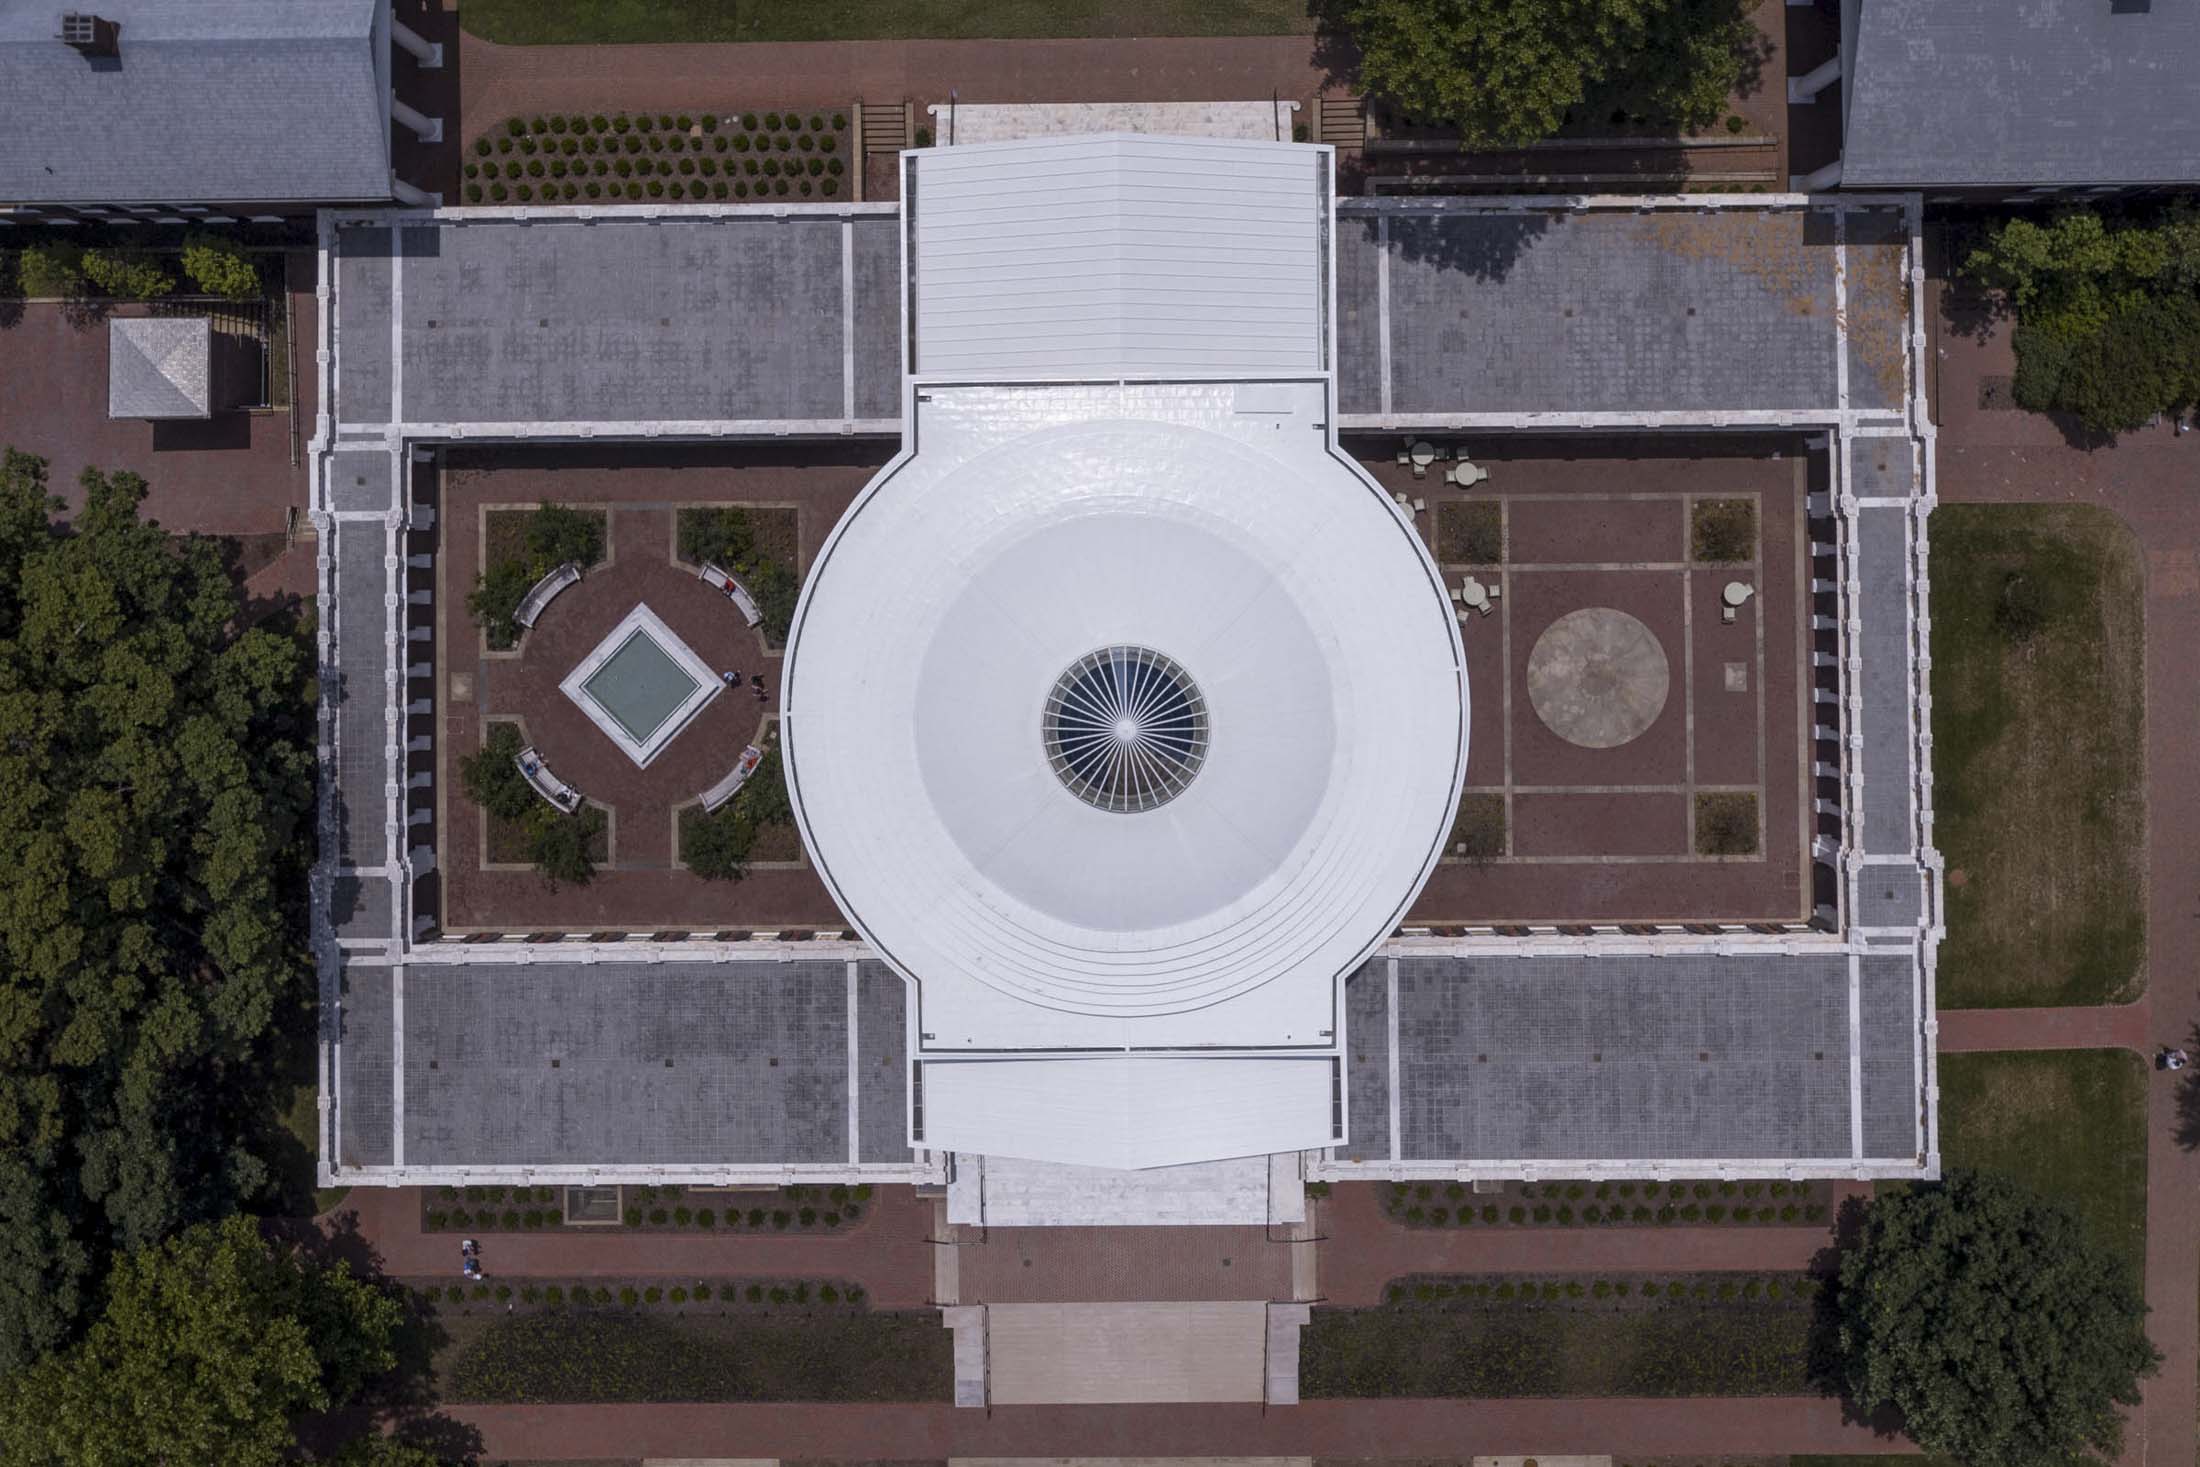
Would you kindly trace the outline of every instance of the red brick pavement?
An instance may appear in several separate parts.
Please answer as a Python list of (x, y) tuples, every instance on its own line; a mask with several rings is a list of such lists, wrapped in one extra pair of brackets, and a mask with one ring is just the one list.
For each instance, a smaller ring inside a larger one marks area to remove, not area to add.
[[(1318, 1277), (1323, 1302), (1343, 1307), (1379, 1304), (1390, 1280), (1421, 1273), (1579, 1273), (1590, 1274), (1805, 1270), (1834, 1242), (1832, 1226), (1743, 1226), (1572, 1228), (1510, 1227), (1410, 1228), (1390, 1220), (1382, 1213), (1380, 1184), (1337, 1185), (1329, 1198), (1316, 1204), (1320, 1238)], [(1834, 1212), (1848, 1196), (1869, 1196), (1868, 1185), (1840, 1184), (1835, 1188)]]
[[(317, 340), (314, 258), (310, 252), (294, 252), (290, 260), (301, 430), (299, 463), (291, 463), (291, 415), (288, 411), (227, 412), (205, 422), (156, 423), (108, 418), (108, 329), (104, 319), (80, 325), (58, 304), (26, 304), (14, 324), (0, 326), (0, 443), (47, 458), (51, 487), (73, 505), (81, 501), (75, 483), (84, 467), (135, 471), (150, 485), (143, 513), (172, 528), (222, 535), (281, 533), (289, 512), (307, 505), (308, 478), (303, 449), (316, 407), (317, 380), (312, 356)], [(143, 307), (117, 307), (115, 315), (144, 314)], [(273, 271), (276, 257), (266, 256), (262, 266)]]
[[(2146, 557), (2149, 985), (2145, 998), (2103, 1017), (2116, 1042), (2143, 1050), (2200, 1040), (2200, 910), (2194, 899), (2200, 888), (2200, 784), (2191, 775), (2200, 765), (2200, 666), (2192, 656), (2200, 632), (2200, 434), (2178, 436), (2168, 425), (2124, 435), (2111, 447), (2073, 448), (2058, 424), (2037, 415), (1979, 408), (1981, 378), (2014, 370), (2006, 327), (1967, 317), (1959, 334), (1936, 308), (1932, 381), (1941, 429), (1937, 456), (1939, 493), (1951, 501), (2083, 503), (2105, 506), (2120, 515), (2138, 536)], [(2200, 1264), (2190, 1213), (2200, 1186), (2200, 1153), (2180, 1141), (2179, 1086), (2159, 1075), (2150, 1092), (2146, 1278), (2150, 1336), (2166, 1358), (2133, 1419), (2123, 1460), (2146, 1467), (2191, 1467), (2196, 1459), (2196, 1409), (2200, 1403)], [(1957, 1031), (1983, 1023), (1996, 1038), (2016, 1040), (2012, 1019), (1958, 1020)], [(2072, 1021), (2048, 1013), (2039, 1032), (2051, 1045)]]
[(1825, 1398), (1683, 1399), (1324, 1401), (1283, 1408), (1231, 1405), (959, 1409), (944, 1403), (891, 1405), (692, 1405), (452, 1406), (444, 1414), (480, 1431), (488, 1458), (559, 1459), (740, 1456), (859, 1461), (986, 1457), (1377, 1456), (1454, 1461), (1476, 1454), (1601, 1453), (1622, 1449), (1632, 1457), (1915, 1452), (1910, 1442), (1844, 1416), (1840, 1402)]
[(2144, 1001), (2125, 1005), (2091, 1007), (1970, 1010), (1943, 1010), (1938, 1013), (1938, 1047), (1942, 1053), (1975, 1051), (2124, 1048), (2146, 1053), (2152, 1048), (2151, 1015)]
[[(806, 1237), (721, 1231), (715, 1233), (561, 1229), (547, 1233), (478, 1233), (485, 1270), (495, 1277), (659, 1277), (671, 1279), (725, 1276), (851, 1280), (864, 1286), (875, 1308), (919, 1308), (931, 1303), (933, 1205), (905, 1187), (879, 1187), (865, 1220), (841, 1232)], [(402, 1279), (431, 1279), (457, 1273), (459, 1234), (422, 1230), (420, 1188), (355, 1188), (323, 1221), (325, 1226), (347, 1230), (355, 1220), (358, 1237), (372, 1249), (383, 1272)]]

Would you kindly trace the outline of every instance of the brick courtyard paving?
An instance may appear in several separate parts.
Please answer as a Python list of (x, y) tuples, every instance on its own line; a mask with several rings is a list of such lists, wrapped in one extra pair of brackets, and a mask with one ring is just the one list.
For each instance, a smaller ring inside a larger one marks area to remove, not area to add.
[[(1349, 446), (1385, 487), (1428, 502), (1415, 519), (1455, 587), (1468, 573), (1501, 589), (1495, 613), (1462, 621), (1472, 699), (1467, 794), (1501, 797), (1507, 810), (1508, 852), (1485, 866), (1447, 859), (1408, 915), (1414, 924), (1551, 921), (1802, 920), (1811, 912), (1806, 817), (1804, 497), (1820, 467), (1793, 438), (1744, 439), (1480, 439), (1468, 445), (1492, 477), (1469, 494), (1395, 464), (1396, 439), (1355, 439)], [(1587, 608), (1613, 608), (1637, 618), (1660, 643), (1670, 680), (1663, 708), (1638, 737), (1612, 748), (1578, 748), (1545, 725), (1528, 697), (1528, 664), (1540, 636), (1563, 615)], [(1692, 854), (1692, 804), (1699, 791), (1754, 795), (1765, 836), (1756, 856), (1705, 859)], [(1700, 499), (1744, 499), (1756, 506), (1756, 552), (1744, 563), (1690, 561), (1690, 506)], [(1446, 550), (1440, 532), (1447, 506), (1497, 505), (1504, 547), (1502, 567), (1471, 566)], [(1721, 588), (1738, 579), (1756, 591), (1731, 625), (1720, 620)]]
[[(2200, 766), (2200, 670), (2191, 653), (2200, 643), (2200, 518), (2193, 495), (2200, 482), (2200, 434), (2178, 435), (2167, 425), (2123, 435), (2113, 448), (2074, 449), (2056, 424), (2038, 414), (1980, 408), (1981, 380), (2014, 371), (2007, 324), (1955, 332), (1936, 308), (1932, 385), (1941, 429), (1938, 450), (1939, 493), (1950, 501), (2084, 503), (2113, 509), (2133, 528), (2146, 554), (2146, 715), (2148, 890), (2148, 987), (2142, 1000), (2085, 1018), (2069, 1010), (1943, 1013), (1943, 1044), (1949, 1047), (2062, 1047), (2074, 1036), (2141, 1049), (2200, 1042), (2200, 915), (2192, 896), (2200, 887), (2200, 790), (2189, 773)], [(2165, 1357), (2160, 1373), (2143, 1384), (2143, 1406), (2133, 1415), (2123, 1460), (2132, 1467), (2189, 1467), (2196, 1461), (2196, 1410), (2200, 1404), (2200, 1254), (2191, 1223), (2192, 1198), (2200, 1192), (2200, 1153), (2185, 1139), (2181, 1104), (2200, 1091), (2157, 1072), (2149, 1091), (2146, 1283), (2149, 1335)]]
[[(303, 456), (317, 402), (312, 355), (316, 338), (315, 264), (311, 252), (293, 252), (290, 260), (291, 304), (303, 357), (298, 365), (299, 463), (292, 463), (292, 414), (284, 410), (224, 412), (205, 422), (154, 422), (108, 418), (108, 328), (104, 317), (83, 325), (61, 304), (24, 304), (14, 320), (0, 313), (0, 443), (48, 458), (50, 486), (72, 505), (81, 502), (75, 483), (84, 467), (135, 471), (149, 482), (143, 514), (174, 529), (226, 536), (283, 534), (291, 511), (304, 512), (309, 482)], [(145, 314), (145, 307), (116, 307), (114, 315)], [(275, 270), (277, 257), (264, 256), (264, 269)]]
[[(446, 931), (843, 928), (845, 919), (805, 863), (756, 864), (740, 882), (706, 882), (675, 867), (674, 812), (719, 779), (776, 714), (780, 654), (672, 555), (679, 505), (739, 502), (793, 511), (804, 564), (890, 451), (886, 446), (764, 446), (729, 449), (706, 447), (453, 450), (446, 460), (439, 530), (442, 797), (438, 833)], [(478, 748), (490, 720), (517, 717), (554, 771), (612, 813), (612, 859), (587, 886), (553, 889), (530, 868), (489, 865), (478, 810), (456, 790), (458, 761)], [(745, 688), (720, 693), (644, 768), (636, 767), (558, 687), (563, 679), (636, 604), (649, 604), (712, 668), (765, 677), (768, 698), (760, 702)], [(548, 501), (609, 509), (608, 561), (554, 601), (513, 654), (491, 653), (463, 607), (481, 562), (486, 510)]]

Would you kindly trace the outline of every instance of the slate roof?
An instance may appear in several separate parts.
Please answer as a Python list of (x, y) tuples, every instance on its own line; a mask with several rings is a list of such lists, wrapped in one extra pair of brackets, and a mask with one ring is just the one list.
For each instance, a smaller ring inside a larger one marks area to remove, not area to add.
[(0, 203), (151, 203), (169, 201), (260, 203), (382, 201), (390, 196), (387, 43), (383, 0), (82, 0), (83, 8), (120, 24), (119, 59), (88, 58), (56, 38), (64, 0), (0, 0)]
[(109, 417), (128, 419), (202, 419), (211, 416), (211, 330), (208, 318), (164, 317), (112, 318), (109, 323)]
[(2200, 6), (2181, 0), (1848, 0), (1844, 6), (1845, 98), (1844, 187), (2167, 183), (2200, 180), (2200, 113), (2192, 82), (2200, 63)]

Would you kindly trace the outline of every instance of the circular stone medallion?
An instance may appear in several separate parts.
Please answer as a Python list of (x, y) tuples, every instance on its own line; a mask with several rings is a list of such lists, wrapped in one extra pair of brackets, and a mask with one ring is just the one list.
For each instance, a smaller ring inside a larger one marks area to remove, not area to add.
[(1640, 736), (1657, 720), (1668, 698), (1671, 678), (1667, 657), (1655, 635), (1636, 617), (1612, 608), (1585, 608), (1560, 617), (1541, 634), (1530, 654), (1527, 672), (1529, 697), (1538, 716), (1553, 733), (1577, 746), (1599, 749), (1618, 747)]

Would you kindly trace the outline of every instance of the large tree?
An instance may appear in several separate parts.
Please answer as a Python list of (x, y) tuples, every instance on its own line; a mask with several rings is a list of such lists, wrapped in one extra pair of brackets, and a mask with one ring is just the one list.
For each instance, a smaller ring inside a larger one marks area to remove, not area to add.
[(1360, 83), (1423, 121), (1457, 127), (1469, 147), (1515, 147), (1554, 136), (1575, 109), (1618, 111), (1628, 119), (1680, 130), (1703, 127), (1722, 115), (1732, 94), (1753, 81), (1763, 46), (1748, 15), (1756, 0), (1328, 0), (1329, 15), (1360, 48)]
[[(90, 1467), (219, 1463), (226, 1467), (277, 1467), (295, 1448), (294, 1423), (302, 1414), (342, 1405), (397, 1362), (393, 1342), (403, 1317), (399, 1303), (338, 1265), (316, 1265), (265, 1239), (249, 1219), (233, 1217), (219, 1224), (199, 1224), (165, 1243), (120, 1257), (112, 1274), (108, 1304), (79, 1345), (47, 1357), (0, 1388), (0, 1463), (7, 1467)], [(391, 1461), (371, 1445), (357, 1448), (363, 1462)]]
[(1964, 272), (2016, 308), (2014, 397), (2029, 410), (2071, 412), (2089, 432), (2108, 434), (2140, 427), (2158, 413), (2200, 402), (2200, 211), (2179, 203), (2151, 218), (2109, 218), (2091, 209), (2068, 209), (2043, 222), (2018, 216), (1987, 229), (1964, 259)]
[(2139, 1402), (2138, 1381), (2160, 1361), (2144, 1332), (2145, 1305), (2127, 1264), (2089, 1239), (2071, 1211), (1997, 1175), (1956, 1172), (1942, 1182), (1879, 1197), (1870, 1204), (1859, 1242), (1843, 1257), (1838, 1298), (1839, 1338), (1848, 1390), (1867, 1411), (1893, 1405), (1920, 1446), (1979, 1467), (2066, 1467), (2093, 1452), (2114, 1458), (2122, 1436), (2118, 1408)]
[(241, 601), (214, 542), (169, 534), (138, 516), (145, 485), (134, 474), (84, 474), (82, 510), (64, 524), (39, 459), (8, 450), (0, 460), (0, 1349), (0, 1376), (67, 1341), (90, 1306), (106, 1259), (267, 1195), (272, 1178), (258, 1144), (269, 1132), (280, 1034), (310, 1021), (311, 970), (300, 952), (298, 892), (312, 812), (310, 659), (295, 633), (241, 627)]

